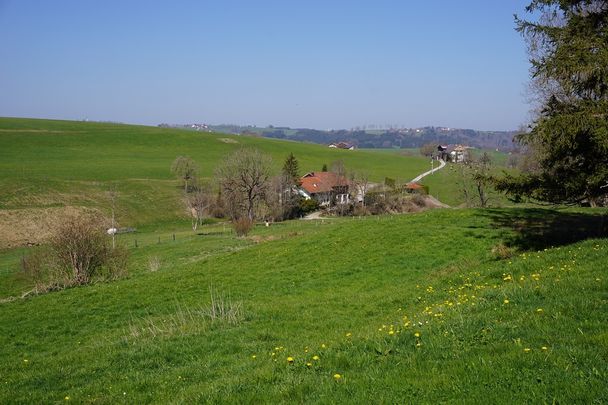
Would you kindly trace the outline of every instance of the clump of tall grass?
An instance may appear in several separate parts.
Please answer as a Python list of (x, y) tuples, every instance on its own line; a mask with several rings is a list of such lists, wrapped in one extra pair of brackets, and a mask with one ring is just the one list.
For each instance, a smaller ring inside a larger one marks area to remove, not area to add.
[(163, 337), (191, 335), (203, 333), (213, 326), (219, 326), (226, 325), (231, 326), (238, 325), (244, 318), (242, 301), (235, 301), (229, 296), (217, 292), (214, 288), (210, 287), (210, 301), (208, 305), (190, 308), (184, 306), (178, 302), (172, 313), (159, 317), (148, 316), (141, 318), (132, 318), (125, 339), (159, 338)]
[(155, 272), (159, 270), (161, 266), (161, 261), (159, 257), (160, 256), (153, 255), (155, 256), (150, 256), (148, 259), (148, 268), (150, 272)]
[(492, 247), (492, 248), (491, 252), (495, 259), (500, 260), (507, 259), (513, 256), (515, 253), (514, 249), (507, 246), (503, 243), (502, 242)]

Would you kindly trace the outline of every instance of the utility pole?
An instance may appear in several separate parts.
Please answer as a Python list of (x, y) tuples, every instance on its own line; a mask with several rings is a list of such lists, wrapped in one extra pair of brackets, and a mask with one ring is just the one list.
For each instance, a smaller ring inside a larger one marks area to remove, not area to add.
[(112, 187), (109, 193), (111, 202), (111, 228), (112, 244), (112, 248), (115, 249), (115, 236), (116, 232), (115, 221), (115, 211), (116, 193), (115, 186), (110, 186)]

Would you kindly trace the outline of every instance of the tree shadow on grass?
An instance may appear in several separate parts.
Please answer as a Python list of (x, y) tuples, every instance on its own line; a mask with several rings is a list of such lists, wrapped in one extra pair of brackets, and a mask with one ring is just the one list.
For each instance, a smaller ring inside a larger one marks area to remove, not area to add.
[(208, 232), (201, 232), (197, 233), (197, 236), (220, 236), (225, 234), (225, 232), (219, 231), (212, 231)]
[(546, 248), (566, 245), (587, 239), (608, 237), (608, 213), (599, 211), (581, 212), (567, 212), (554, 209), (519, 209), (499, 210), (490, 209), (481, 211), (481, 215), (491, 218), (495, 227), (507, 230), (504, 236), (506, 245), (521, 250), (540, 250)]

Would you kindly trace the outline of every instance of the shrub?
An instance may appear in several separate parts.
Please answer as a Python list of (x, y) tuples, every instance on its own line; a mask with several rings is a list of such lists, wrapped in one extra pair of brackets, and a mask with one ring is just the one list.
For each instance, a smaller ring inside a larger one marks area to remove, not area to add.
[(232, 222), (234, 230), (239, 237), (247, 236), (253, 227), (253, 221), (248, 218), (244, 217), (243, 217), (236, 219)]
[(302, 215), (306, 215), (307, 214), (315, 211), (319, 209), (319, 205), (317, 201), (313, 199), (302, 199), (299, 204), (300, 211)]
[(27, 279), (33, 282), (36, 291), (49, 291), (63, 288), (65, 286), (71, 284), (71, 281), (66, 273), (60, 269), (51, 249), (47, 246), (43, 246), (36, 248), (27, 255), (21, 258), (21, 267), (22, 275)]
[(426, 200), (424, 196), (420, 194), (414, 194), (413, 196), (412, 194), (411, 200), (413, 203), (419, 207), (423, 208), (426, 207)]
[(97, 218), (81, 215), (77, 215), (68, 218), (56, 228), (51, 239), (51, 247), (60, 267), (70, 274), (70, 277), (75, 284), (86, 284), (95, 276), (100, 276), (104, 278), (114, 278), (123, 274), (125, 268), (127, 255), (125, 249), (117, 248), (113, 249), (108, 236), (104, 233), (101, 221)]
[(113, 279), (126, 275), (127, 250), (121, 247), (112, 248), (111, 240), (103, 231), (103, 223), (100, 218), (82, 215), (76, 215), (67, 218), (63, 221), (53, 230), (49, 246), (35, 251), (23, 258), (21, 263), (23, 273), (35, 282), (37, 288), (46, 291), (63, 288), (70, 285), (86, 284), (95, 279)]
[(362, 205), (357, 205), (353, 207), (352, 215), (355, 216), (365, 216), (369, 214), (368, 208)]

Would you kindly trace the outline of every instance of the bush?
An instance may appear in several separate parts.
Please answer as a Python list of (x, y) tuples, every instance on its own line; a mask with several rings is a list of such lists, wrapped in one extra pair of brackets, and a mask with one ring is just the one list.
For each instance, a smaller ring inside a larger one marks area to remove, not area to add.
[(248, 218), (244, 217), (240, 217), (242, 218), (235, 219), (232, 223), (234, 229), (237, 235), (237, 236), (242, 237), (247, 236), (253, 227), (253, 221)]
[(313, 199), (302, 199), (299, 204), (300, 211), (302, 215), (306, 215), (307, 214), (315, 211), (319, 209), (319, 205), (317, 201)]
[(417, 206), (422, 208), (426, 207), (426, 200), (424, 196), (420, 194), (413, 194), (411, 198), (412, 203), (413, 203)]
[(114, 279), (125, 275), (128, 255), (126, 249), (120, 247), (112, 248), (111, 239), (104, 233), (101, 219), (83, 215), (77, 215), (68, 218), (59, 224), (53, 231), (49, 247), (39, 249), (22, 259), (22, 270), (24, 274), (35, 282), (38, 289), (49, 291), (72, 285), (86, 284), (95, 279)]
[(127, 257), (126, 250), (119, 248), (112, 249), (109, 236), (103, 232), (102, 221), (97, 218), (81, 215), (77, 215), (69, 218), (58, 226), (51, 239), (51, 247), (60, 267), (69, 273), (72, 280), (75, 284), (87, 284), (95, 275), (104, 278), (116, 278), (124, 273)]
[(37, 291), (49, 291), (59, 289), (71, 284), (71, 281), (66, 273), (60, 269), (51, 249), (47, 246), (44, 246), (36, 248), (27, 255), (22, 257), (21, 262), (21, 270), (24, 277), (33, 282)]

